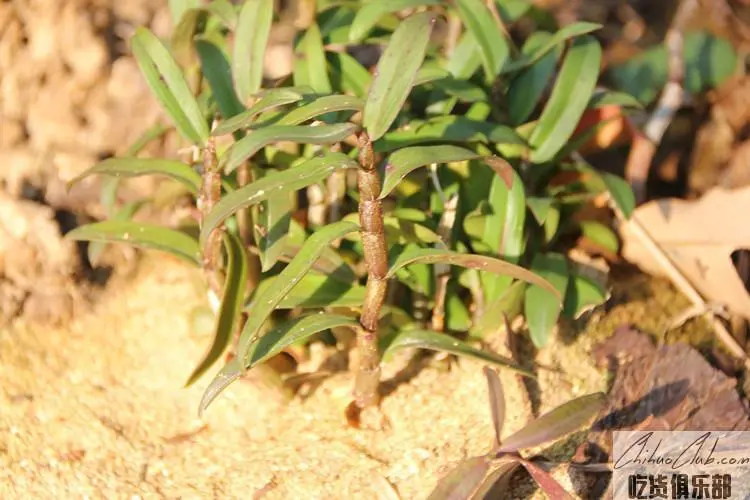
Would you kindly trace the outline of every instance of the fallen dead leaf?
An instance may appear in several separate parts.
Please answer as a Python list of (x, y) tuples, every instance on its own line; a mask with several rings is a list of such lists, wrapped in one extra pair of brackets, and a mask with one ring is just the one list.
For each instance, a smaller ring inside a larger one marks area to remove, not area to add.
[(593, 354), (599, 364), (608, 366), (614, 377), (608, 405), (603, 409), (586, 442), (579, 447), (574, 460), (581, 461), (606, 462), (611, 452), (613, 430), (749, 430), (750, 422), (747, 409), (736, 391), (737, 382), (710, 365), (698, 351), (685, 343), (657, 346), (653, 344), (647, 335), (629, 326), (622, 326), (607, 340), (596, 347)]
[[(691, 201), (668, 199), (652, 201), (637, 208), (633, 216), (660, 246), (675, 265), (708, 302), (724, 305), (733, 313), (750, 320), (750, 297), (732, 262), (732, 252), (741, 249), (750, 249), (750, 227), (742, 214), (750, 213), (750, 187), (731, 191), (719, 188), (709, 191), (701, 200)], [(651, 274), (660, 275), (665, 273), (632, 231), (632, 222), (626, 222), (621, 229), (623, 244), (623, 256)]]

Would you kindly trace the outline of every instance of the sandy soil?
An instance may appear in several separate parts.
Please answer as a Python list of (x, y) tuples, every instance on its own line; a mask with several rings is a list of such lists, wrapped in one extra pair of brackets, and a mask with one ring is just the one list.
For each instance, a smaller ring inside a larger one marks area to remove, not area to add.
[[(93, 498), (376, 498), (373, 475), (378, 474), (390, 481), (402, 498), (425, 498), (445, 469), (455, 460), (487, 450), (492, 432), (480, 364), (461, 361), (450, 369), (430, 366), (384, 399), (381, 410), (391, 425), (384, 429), (353, 429), (346, 425), (343, 409), (349, 401), (351, 381), (347, 374), (335, 374), (306, 400), (296, 399), (287, 405), (249, 381), (236, 384), (208, 410), (204, 422), (196, 419), (196, 406), (208, 378), (188, 389), (181, 388), (192, 365), (198, 360), (208, 339), (192, 335), (189, 320), (193, 308), (205, 306), (200, 275), (167, 257), (153, 255), (141, 262), (133, 278), (120, 277), (110, 286), (91, 311), (58, 328), (36, 327), (18, 319), (0, 333), (0, 498), (88, 497)], [(580, 345), (564, 348), (573, 366), (560, 365), (577, 376), (541, 376), (543, 408), (576, 394), (601, 389), (604, 379), (584, 363), (585, 355), (569, 357)], [(523, 405), (511, 402), (507, 433), (525, 420)], [(513, 399), (513, 383), (506, 384)]]

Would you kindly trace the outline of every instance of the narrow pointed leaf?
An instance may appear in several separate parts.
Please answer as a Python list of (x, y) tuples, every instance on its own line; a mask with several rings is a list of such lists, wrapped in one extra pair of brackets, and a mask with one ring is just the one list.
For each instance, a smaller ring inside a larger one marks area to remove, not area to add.
[[(114, 213), (110, 215), (110, 220), (119, 221), (126, 221), (131, 220), (138, 210), (146, 204), (146, 200), (139, 200), (124, 204), (121, 208)], [(99, 257), (106, 247), (107, 243), (103, 241), (91, 241), (88, 246), (87, 255), (90, 263), (95, 267), (98, 263)]]
[(433, 64), (428, 64), (419, 69), (414, 81), (413, 86), (423, 85), (443, 79), (450, 77), (450, 72), (440, 67)]
[(565, 297), (563, 311), (563, 315), (568, 318), (574, 319), (578, 318), (587, 311), (603, 303), (607, 300), (607, 290), (597, 283), (586, 276), (577, 274), (570, 277)]
[(365, 105), (363, 117), (363, 125), (366, 129), (371, 140), (375, 141), (384, 135), (393, 123), (411, 91), (417, 72), (422, 64), (436, 17), (433, 13), (424, 12), (411, 16), (399, 24), (377, 65), (376, 72)]
[(486, 78), (491, 81), (502, 69), (508, 57), (509, 49), (505, 36), (486, 5), (482, 0), (457, 0), (456, 4), (460, 17), (481, 48), (482, 58)]
[(159, 226), (129, 221), (119, 221), (112, 220), (103, 222), (94, 223), (80, 226), (67, 233), (66, 237), (75, 240), (114, 242), (123, 242), (139, 247), (164, 251), (196, 265), (200, 264), (200, 253), (197, 241), (183, 232)]
[(227, 119), (242, 112), (245, 108), (237, 96), (233, 85), (230, 66), (226, 56), (219, 46), (207, 39), (201, 38), (195, 41), (195, 46), (201, 62), (201, 69), (204, 76), (209, 83), (215, 101), (223, 118)]
[(601, 177), (615, 204), (623, 214), (627, 220), (631, 217), (635, 208), (635, 198), (631, 186), (623, 179), (613, 174), (606, 173), (601, 173)]
[(222, 20), (227, 27), (234, 31), (236, 27), (238, 19), (238, 14), (237, 10), (230, 0), (213, 0), (205, 7), (208, 11)]
[(531, 135), (529, 141), (533, 148), (530, 158), (532, 162), (541, 163), (551, 160), (571, 137), (584, 112), (593, 93), (598, 78), (602, 54), (601, 46), (597, 40), (589, 36), (584, 36), (574, 41), (568, 51), (549, 100), (545, 106), (537, 125)]
[(411, 124), (407, 127), (387, 133), (381, 140), (375, 143), (375, 150), (383, 153), (413, 145), (436, 142), (444, 143), (500, 143), (524, 145), (525, 141), (510, 127), (486, 121), (475, 120), (462, 116), (445, 116), (434, 118), (422, 123)]
[(271, 269), (276, 263), (285, 249), (293, 207), (291, 193), (287, 191), (272, 195), (266, 201), (262, 202), (258, 223), (263, 230), (257, 241), (260, 252), (262, 271), (265, 272)]
[(297, 125), (311, 119), (324, 114), (332, 112), (349, 110), (354, 111), (361, 111), (364, 106), (364, 101), (358, 97), (346, 95), (332, 95), (320, 97), (310, 103), (299, 107), (290, 111), (280, 118), (274, 125)]
[(483, 481), (490, 467), (490, 460), (485, 456), (469, 457), (462, 461), (439, 481), (436, 487), (429, 496), (427, 500), (465, 500), (469, 498)]
[[(524, 303), (524, 314), (527, 320), (530, 336), (535, 346), (542, 347), (548, 343), (549, 336), (557, 322), (561, 311), (561, 302), (555, 297), (550, 295), (547, 290), (534, 286), (526, 288)], [(537, 254), (533, 259), (531, 270), (552, 284), (558, 292), (557, 297), (564, 296), (569, 279), (566, 259), (561, 254)]]
[(324, 94), (332, 93), (332, 86), (326, 69), (326, 58), (321, 33), (317, 24), (313, 24), (306, 29), (295, 50), (294, 77), (294, 81), (295, 85), (305, 85), (309, 86), (319, 93)]
[(306, 126), (271, 126), (257, 130), (232, 145), (223, 156), (221, 161), (227, 173), (231, 172), (267, 145), (283, 141), (287, 141), (308, 144), (332, 144), (343, 140), (353, 134), (358, 128), (356, 124), (343, 123), (334, 125)]
[(372, 77), (366, 68), (363, 67), (355, 58), (344, 52), (326, 54), (331, 68), (332, 85), (338, 90), (349, 93), (359, 97), (365, 97), (371, 84)]
[(553, 476), (532, 462), (524, 459), (517, 459), (518, 462), (524, 467), (534, 480), (551, 500), (572, 500), (573, 498), (559, 483)]
[(171, 18), (173, 25), (177, 25), (181, 20), (186, 11), (200, 7), (200, 0), (169, 0), (168, 3)]
[[(486, 217), (482, 240), (493, 252), (510, 263), (517, 263), (524, 251), (525, 245), (525, 218), (526, 214), (525, 189), (523, 183), (518, 174), (507, 162), (499, 158), (490, 158), (485, 161), (494, 169), (495, 174), (492, 178), (488, 200), (490, 212)], [(489, 303), (496, 300), (512, 281), (509, 276), (499, 277), (485, 275), (482, 279), (485, 288), (486, 298)]]
[(544, 43), (529, 53), (523, 55), (517, 60), (510, 63), (504, 68), (503, 73), (514, 72), (529, 66), (536, 62), (558, 46), (569, 39), (587, 34), (602, 28), (600, 24), (585, 22), (577, 22), (562, 28), (553, 35)]
[(233, 60), (233, 75), (236, 92), (241, 102), (247, 103), (253, 94), (259, 91), (262, 82), (264, 57), (272, 23), (274, 0), (245, 0), (238, 17), (234, 43)]
[(489, 351), (475, 348), (464, 342), (444, 333), (428, 330), (406, 330), (395, 335), (386, 346), (384, 356), (390, 356), (397, 351), (408, 348), (416, 348), (448, 353), (484, 362), (498, 367), (512, 370), (529, 377), (534, 377), (533, 373), (518, 365), (512, 360)]
[(213, 340), (208, 350), (188, 379), (186, 386), (190, 386), (196, 381), (219, 359), (230, 343), (239, 319), (247, 287), (248, 268), (247, 257), (242, 243), (237, 236), (231, 233), (226, 233), (224, 237), (224, 244), (227, 251), (227, 257), (226, 280), (215, 326)]
[(199, 145), (203, 145), (209, 136), (208, 126), (192, 93), (182, 74), (181, 69), (164, 46), (154, 34), (145, 28), (137, 28), (132, 40), (132, 50), (140, 68), (155, 96), (182, 135), (193, 143)]
[(359, 8), (355, 17), (351, 24), (349, 35), (349, 42), (358, 42), (362, 40), (369, 34), (372, 29), (385, 14), (425, 5), (435, 5), (441, 2), (438, 0), (381, 0), (365, 3)]
[(515, 318), (522, 312), (526, 288), (528, 287), (527, 283), (520, 281), (515, 281), (508, 287), (503, 292), (496, 300), (486, 305), (483, 315), (476, 322), (472, 329), (472, 335), (479, 337), (484, 337), (497, 331), (501, 327), (504, 316), (511, 319)]
[(504, 457), (499, 460), (492, 460), (490, 464), (490, 469), (483, 482), (470, 498), (470, 500), (485, 500), (488, 494), (498, 482), (503, 481), (503, 486), (507, 485), (510, 479), (512, 474), (519, 465), (518, 462), (509, 458)]
[(556, 297), (559, 305), (561, 294), (553, 284), (522, 267), (499, 259), (480, 255), (467, 254), (448, 250), (429, 248), (407, 248), (392, 261), (387, 276), (391, 277), (400, 269), (406, 266), (420, 263), (422, 264), (439, 263), (458, 266), (471, 269), (475, 269), (505, 276), (509, 276), (538, 286)]
[(197, 8), (191, 8), (184, 12), (179, 22), (175, 27), (172, 34), (170, 44), (171, 52), (178, 63), (184, 67), (188, 67), (192, 64), (194, 56), (194, 37), (205, 25), (207, 14), (203, 9)]
[[(282, 299), (276, 308), (283, 309), (291, 309), (299, 307), (306, 309), (328, 307), (360, 307), (364, 301), (365, 295), (365, 287), (357, 284), (350, 284), (316, 273), (310, 272), (302, 278), (294, 288)], [(262, 281), (255, 293), (255, 297), (264, 295), (266, 290), (274, 286), (275, 277)], [(253, 310), (255, 298), (244, 310)]]
[[(504, 393), (501, 381), (496, 372), (488, 367), (485, 367), (483, 371), (487, 380), (489, 396), (493, 425), (493, 429), (495, 433), (495, 445), (500, 446), (505, 418), (505, 402)], [(508, 331), (509, 336), (512, 332)]]
[(311, 235), (305, 242), (300, 251), (275, 279), (273, 287), (268, 289), (265, 293), (256, 297), (254, 306), (245, 325), (241, 334), (238, 346), (238, 356), (243, 359), (245, 366), (249, 363), (250, 348), (251, 344), (257, 337), (261, 327), (271, 313), (285, 297), (310, 270), (313, 264), (332, 241), (358, 229), (358, 225), (344, 221), (339, 221), (325, 226)]
[(239, 357), (235, 357), (220, 370), (206, 389), (203, 394), (199, 404), (198, 415), (201, 419), (203, 414), (208, 407), (218, 396), (225, 389), (244, 374), (245, 370)]
[[(512, 124), (519, 125), (525, 122), (537, 106), (547, 86), (555, 71), (562, 49), (561, 45), (556, 45), (552, 50), (523, 70), (513, 81), (508, 92), (509, 116)], [(524, 55), (530, 54), (552, 38), (551, 34), (544, 32), (538, 32), (531, 35), (521, 50)]]
[(239, 210), (268, 199), (272, 195), (284, 192), (292, 192), (325, 179), (330, 173), (338, 169), (357, 167), (357, 163), (341, 153), (330, 153), (324, 156), (312, 159), (296, 167), (269, 175), (224, 196), (214, 207), (205, 219), (201, 232), (201, 242), (205, 242), (208, 235), (212, 231), (227, 218)]
[(538, 418), (517, 432), (505, 438), (497, 451), (502, 452), (513, 452), (536, 447), (550, 443), (579, 430), (588, 425), (602, 409), (606, 403), (606, 395), (602, 393), (595, 393), (577, 398), (554, 409)]
[(96, 174), (101, 174), (119, 178), (135, 177), (145, 175), (162, 175), (172, 178), (187, 187), (193, 194), (197, 193), (201, 182), (199, 174), (188, 165), (178, 161), (155, 158), (110, 158), (88, 169), (67, 183), (69, 187), (79, 182), (86, 177)]
[(315, 233), (306, 241), (300, 253), (293, 260), (274, 280), (274, 284), (257, 297), (240, 336), (237, 356), (222, 369), (206, 389), (200, 403), (199, 414), (203, 413), (208, 406), (221, 392), (246, 371), (246, 367), (250, 365), (250, 356), (253, 354), (261, 327), (287, 294), (292, 290), (306, 274), (322, 251), (326, 247), (333, 241), (350, 232), (358, 229), (358, 225), (348, 222), (341, 221), (327, 225)]
[(470, 79), (482, 64), (483, 53), (471, 31), (467, 31), (462, 36), (446, 64), (446, 68), (456, 79), (466, 80)]
[[(353, 283), (357, 281), (357, 277), (352, 268), (341, 256), (335, 248), (327, 248), (323, 252), (318, 260), (314, 264), (312, 269), (319, 272), (324, 275), (347, 284)], [(289, 226), (289, 233), (286, 246), (280, 258), (283, 262), (290, 262), (299, 252), (307, 237), (305, 230), (299, 223), (292, 219)]]
[(229, 134), (252, 124), (258, 115), (271, 109), (300, 101), (304, 98), (304, 94), (297, 90), (288, 88), (268, 89), (257, 101), (246, 110), (234, 116), (230, 117), (218, 125), (211, 134), (215, 136), (219, 136)]
[(592, 96), (588, 104), (587, 109), (593, 109), (600, 108), (605, 106), (614, 105), (624, 108), (631, 108), (642, 109), (643, 105), (634, 97), (624, 92), (620, 92), (603, 89), (597, 89)]
[(250, 344), (249, 349), (247, 369), (249, 369), (280, 353), (289, 346), (307, 339), (319, 332), (338, 327), (348, 327), (355, 329), (359, 327), (359, 322), (353, 317), (331, 314), (321, 312), (316, 314), (305, 316), (287, 321), (275, 327)]
[(477, 153), (468, 149), (450, 145), (440, 145), (436, 146), (419, 146), (404, 148), (395, 152), (388, 157), (380, 199), (387, 197), (403, 178), (411, 172), (421, 167), (435, 163), (439, 164), (462, 161), (479, 157)]

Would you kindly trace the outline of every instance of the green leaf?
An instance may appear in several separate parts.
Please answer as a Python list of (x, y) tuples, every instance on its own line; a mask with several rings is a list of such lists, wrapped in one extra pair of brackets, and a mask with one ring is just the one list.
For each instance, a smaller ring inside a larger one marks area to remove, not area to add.
[(207, 39), (202, 38), (195, 41), (195, 46), (201, 62), (202, 73), (210, 85), (213, 97), (223, 118), (227, 119), (242, 112), (245, 108), (237, 96), (232, 82), (230, 66), (225, 54), (218, 45)]
[(322, 180), (335, 170), (345, 168), (357, 168), (357, 163), (341, 153), (330, 153), (323, 156), (312, 159), (296, 167), (272, 174), (228, 194), (221, 199), (207, 215), (201, 230), (201, 242), (204, 243), (209, 234), (227, 218), (239, 210), (268, 199), (270, 196), (284, 192), (292, 192)]
[(355, 58), (344, 52), (338, 52), (336, 53), (328, 53), (327, 58), (329, 62), (331, 70), (332, 85), (338, 90), (345, 92), (350, 93), (359, 97), (365, 97), (371, 84), (372, 77), (366, 68), (363, 67)]
[(503, 73), (507, 73), (514, 72), (529, 66), (543, 57), (549, 52), (567, 40), (576, 37), (588, 34), (601, 28), (599, 24), (587, 22), (577, 22), (564, 27), (557, 32), (543, 44), (530, 53), (522, 55), (519, 59), (508, 64), (504, 69)]
[(257, 101), (246, 110), (226, 120), (217, 126), (211, 135), (218, 136), (228, 134), (252, 124), (257, 116), (262, 113), (271, 109), (300, 101), (304, 98), (304, 94), (298, 90), (293, 88), (280, 88), (276, 89), (270, 89), (262, 93)]
[(322, 312), (289, 320), (272, 329), (254, 341), (250, 343), (247, 366), (248, 370), (280, 353), (289, 346), (305, 340), (322, 331), (338, 327), (349, 327), (355, 330), (359, 327), (359, 323), (355, 318)]
[(132, 39), (132, 50), (139, 66), (155, 96), (182, 135), (194, 144), (203, 146), (209, 135), (208, 126), (192, 93), (182, 74), (181, 70), (168, 51), (155, 35), (145, 28), (138, 27)]
[(227, 173), (231, 172), (266, 146), (278, 142), (286, 141), (309, 144), (331, 144), (342, 141), (354, 133), (358, 129), (357, 125), (348, 123), (314, 126), (269, 126), (255, 131), (233, 144), (221, 158), (220, 163)]
[(190, 386), (196, 381), (219, 359), (230, 343), (240, 317), (247, 287), (248, 269), (247, 255), (239, 238), (231, 233), (224, 233), (224, 243), (227, 253), (226, 279), (216, 322), (213, 341), (207, 352), (189, 377), (186, 386)]
[(505, 438), (497, 452), (513, 452), (540, 446), (557, 440), (588, 425), (591, 421), (605, 406), (607, 399), (606, 395), (602, 393), (595, 393), (577, 398), (541, 416), (515, 433)]
[[(283, 298), (276, 308), (283, 309), (303, 308), (342, 307), (359, 307), (363, 304), (365, 296), (365, 287), (357, 284), (346, 283), (328, 276), (310, 272), (302, 278), (292, 290)], [(255, 292), (255, 296), (264, 296), (269, 288), (273, 287), (276, 276), (262, 281)], [(250, 310), (254, 307), (255, 299), (253, 299), (245, 310)], [(314, 263), (313, 270), (316, 267)]]
[(631, 186), (623, 179), (613, 174), (604, 172), (600, 174), (603, 182), (610, 194), (614, 203), (622, 213), (625, 218), (629, 219), (632, 215), (635, 208), (635, 198)]
[(331, 95), (318, 98), (309, 103), (292, 110), (287, 113), (274, 123), (276, 125), (297, 125), (318, 116), (333, 112), (349, 110), (352, 111), (361, 111), (364, 106), (364, 101), (357, 97), (346, 95)]
[(473, 76), (482, 64), (482, 60), (483, 54), (476, 40), (471, 31), (468, 31), (463, 34), (446, 64), (446, 68), (456, 79), (467, 80)]
[(455, 97), (458, 101), (471, 103), (478, 102), (484, 102), (488, 100), (487, 94), (483, 88), (468, 81), (458, 79), (451, 77), (447, 77), (433, 81), (433, 83), (436, 88), (446, 93), (447, 95)]
[(189, 189), (191, 193), (197, 194), (201, 181), (199, 174), (188, 165), (178, 161), (155, 158), (126, 158), (110, 158), (90, 168), (68, 182), (68, 188), (90, 175), (99, 174), (111, 176), (117, 178), (125, 178), (156, 174), (169, 177), (179, 182)]
[(583, 236), (602, 248), (613, 254), (617, 254), (619, 250), (619, 242), (617, 236), (611, 228), (597, 221), (582, 221), (580, 225)]
[(535, 346), (544, 347), (548, 341), (550, 333), (556, 324), (561, 310), (561, 303), (558, 298), (565, 295), (568, 282), (568, 269), (565, 257), (559, 254), (549, 254), (536, 254), (533, 260), (531, 270), (551, 284), (558, 292), (557, 297), (553, 296), (548, 293), (549, 289), (533, 286), (528, 287), (525, 293), (524, 312), (531, 338)]
[(512, 370), (529, 377), (534, 378), (534, 374), (507, 358), (485, 350), (477, 349), (464, 342), (444, 333), (427, 330), (407, 330), (397, 334), (391, 339), (386, 338), (387, 345), (383, 357), (390, 357), (397, 351), (408, 348), (416, 348), (448, 353), (485, 362), (498, 367)]
[(66, 234), (66, 238), (77, 240), (113, 242), (123, 242), (139, 247), (160, 250), (174, 255), (186, 261), (196, 265), (200, 265), (200, 252), (197, 241), (183, 232), (159, 226), (129, 221), (121, 221), (112, 220), (79, 226)]
[(565, 296), (563, 311), (564, 316), (571, 319), (577, 319), (588, 310), (605, 302), (607, 298), (607, 294), (606, 290), (602, 289), (597, 283), (585, 276), (576, 274), (571, 276)]
[(407, 174), (421, 167), (428, 165), (462, 161), (479, 157), (474, 151), (451, 145), (440, 145), (436, 146), (419, 146), (403, 148), (391, 154), (388, 158), (385, 173), (380, 199), (387, 197), (390, 193)]
[(484, 312), (472, 329), (472, 335), (481, 338), (496, 332), (502, 327), (504, 320), (503, 316), (511, 320), (518, 316), (522, 310), (525, 293), (528, 286), (524, 281), (515, 281), (502, 292), (501, 296), (496, 299), (492, 302), (485, 305)]
[(241, 334), (238, 345), (238, 355), (220, 371), (205, 391), (199, 407), (199, 413), (203, 412), (219, 393), (242, 374), (250, 363), (251, 348), (257, 340), (261, 328), (271, 313), (300, 280), (310, 269), (313, 263), (331, 242), (349, 233), (358, 229), (358, 225), (348, 222), (341, 221), (325, 226), (309, 237), (298, 254), (284, 269), (274, 281), (274, 286), (268, 289), (264, 294), (257, 297)]
[(169, 0), (168, 4), (169, 6), (170, 15), (173, 25), (177, 25), (181, 20), (186, 11), (200, 7), (200, 0)]
[(588, 109), (594, 109), (610, 105), (615, 105), (624, 108), (633, 108), (642, 109), (643, 107), (641, 103), (634, 97), (626, 93), (613, 91), (605, 89), (596, 89), (587, 106)]
[(433, 13), (425, 12), (411, 16), (399, 24), (378, 63), (373, 81), (365, 105), (363, 116), (363, 125), (366, 129), (371, 141), (375, 141), (383, 136), (393, 123), (409, 95), (419, 68), (422, 64), (436, 17)]
[(435, 5), (441, 2), (438, 0), (382, 0), (378, 1), (371, 1), (363, 4), (359, 9), (354, 19), (351, 24), (349, 32), (349, 42), (357, 42), (361, 41), (369, 34), (372, 29), (385, 14), (396, 12), (425, 5)]
[[(682, 59), (684, 63), (684, 78), (682, 83), (686, 92), (694, 94), (717, 87), (727, 80), (735, 71), (738, 56), (731, 43), (727, 39), (718, 38), (706, 32), (699, 31), (686, 34)], [(607, 69), (614, 87), (631, 95), (644, 105), (648, 105), (657, 99), (667, 81), (668, 56), (664, 44), (649, 49), (618, 65)]]
[(327, 73), (326, 68), (326, 60), (321, 33), (317, 24), (312, 24), (305, 32), (298, 44), (295, 51), (294, 76), (294, 81), (295, 85), (308, 85), (313, 88), (316, 92), (323, 94), (327, 94), (332, 92), (332, 86)]
[(413, 85), (414, 86), (424, 85), (430, 83), (450, 77), (450, 73), (446, 70), (432, 63), (428, 63), (421, 67), (416, 76)]
[[(257, 239), (260, 256), (262, 271), (266, 272), (274, 266), (286, 248), (286, 244), (293, 205), (290, 192), (286, 191), (271, 195), (266, 201), (262, 202), (259, 217), (258, 224), (262, 231), (261, 235)], [(266, 174), (273, 173), (273, 170), (267, 170)]]
[(491, 81), (501, 71), (510, 51), (504, 34), (490, 11), (482, 0), (456, 0), (459, 15), (466, 26), (480, 46), (486, 80)]
[(458, 266), (470, 269), (475, 269), (492, 273), (499, 275), (512, 277), (538, 286), (550, 292), (558, 298), (557, 306), (561, 305), (559, 299), (565, 288), (561, 291), (551, 283), (528, 270), (516, 265), (494, 258), (485, 256), (461, 253), (448, 250), (429, 248), (407, 248), (392, 259), (387, 277), (392, 277), (400, 269), (406, 266), (421, 263), (425, 264), (438, 263)]
[[(556, 45), (552, 50), (523, 70), (512, 82), (508, 92), (508, 111), (511, 124), (518, 125), (524, 123), (535, 109), (556, 69), (558, 59), (562, 50), (561, 45)], [(538, 32), (531, 35), (522, 48), (522, 53), (528, 55), (552, 38), (551, 34), (544, 32)]]
[(170, 49), (176, 61), (182, 66), (186, 68), (192, 65), (194, 55), (193, 48), (193, 39), (195, 35), (201, 31), (207, 17), (207, 13), (202, 9), (192, 8), (184, 12), (179, 22), (175, 27), (171, 36)]
[(526, 197), (526, 203), (535, 220), (542, 226), (544, 225), (554, 201), (554, 199), (550, 197)]
[[(317, 271), (329, 277), (347, 284), (351, 284), (357, 281), (357, 277), (349, 264), (345, 262), (337, 250), (333, 248), (327, 248), (313, 266), (313, 270)], [(280, 260), (287, 262), (294, 258), (300, 250), (307, 237), (305, 229), (293, 219), (290, 222), (288, 238), (286, 246)]]
[(533, 163), (543, 163), (552, 159), (571, 137), (585, 110), (597, 82), (601, 61), (601, 47), (594, 37), (584, 36), (574, 41), (566, 56), (550, 98), (543, 110), (537, 126), (532, 133), (529, 141), (533, 148), (530, 158)]
[[(526, 210), (525, 189), (522, 181), (510, 164), (498, 158), (487, 159), (495, 172), (492, 180), (488, 199), (490, 212), (486, 217), (482, 241), (496, 254), (510, 263), (517, 263), (524, 250), (525, 244), (525, 234), (524, 229)], [(482, 277), (487, 303), (496, 300), (512, 281), (510, 276), (504, 276), (500, 277), (488, 275)]]
[[(121, 221), (131, 220), (138, 210), (145, 205), (146, 201), (144, 200), (130, 202), (125, 204), (120, 209), (110, 216), (110, 220)], [(106, 247), (106, 242), (102, 241), (91, 241), (88, 246), (87, 252), (88, 260), (93, 266), (97, 265), (99, 257)]]
[(262, 83), (264, 56), (270, 33), (273, 16), (274, 0), (245, 0), (239, 13), (234, 43), (232, 72), (236, 91), (241, 102), (246, 103), (260, 88)]
[(223, 21), (226, 26), (231, 30), (235, 30), (238, 22), (238, 15), (236, 7), (232, 4), (230, 0), (213, 0), (205, 7), (208, 11)]
[(393, 217), (385, 216), (383, 223), (387, 241), (397, 244), (418, 243), (434, 243), (442, 241), (439, 235), (425, 226), (411, 221), (403, 220)]
[(476, 142), (487, 143), (503, 143), (524, 145), (524, 141), (512, 128), (486, 121), (474, 120), (461, 116), (439, 116), (421, 123), (411, 123), (405, 128), (387, 133), (382, 140), (375, 143), (375, 150), (383, 153), (408, 146), (432, 142), (445, 142), (468, 143)]
[(460, 461), (453, 469), (440, 479), (436, 487), (431, 493), (427, 500), (456, 500), (473, 498), (473, 494), (485, 478), (490, 466), (490, 459), (486, 456), (475, 456)]

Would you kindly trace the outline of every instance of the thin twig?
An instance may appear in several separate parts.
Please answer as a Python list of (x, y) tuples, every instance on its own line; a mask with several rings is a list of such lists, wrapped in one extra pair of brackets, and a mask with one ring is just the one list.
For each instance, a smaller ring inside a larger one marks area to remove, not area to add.
[[(689, 281), (674, 264), (666, 253), (652, 237), (640, 222), (634, 213), (628, 221), (610, 198), (610, 204), (621, 223), (628, 225), (634, 234), (652, 255), (658, 265), (662, 268), (673, 283), (690, 301), (693, 305), (699, 308), (708, 309), (707, 303)], [(718, 338), (732, 354), (743, 362), (747, 368), (750, 368), (750, 360), (744, 350), (723, 324), (711, 311), (707, 310), (710, 314), (709, 319)]]
[(645, 126), (642, 134), (636, 134), (626, 166), (626, 177), (632, 185), (636, 198), (639, 203), (645, 200), (646, 194), (646, 184), (652, 160), (658, 146), (678, 109), (682, 106), (684, 98), (684, 91), (682, 85), (684, 77), (684, 28), (698, 6), (697, 0), (682, 0), (665, 37), (665, 42), (668, 52), (668, 80), (662, 92), (658, 105)]
[[(432, 314), (432, 329), (436, 331), (443, 331), (445, 326), (445, 302), (447, 294), (447, 289), (450, 278), (450, 266), (443, 263), (438, 263), (434, 265), (434, 271), (436, 283), (435, 302)], [(442, 241), (436, 243), (436, 246), (449, 248), (451, 244), (451, 235), (456, 218), (456, 214), (458, 202), (458, 195), (456, 193), (444, 203), (444, 210), (437, 229), (438, 234)]]

